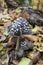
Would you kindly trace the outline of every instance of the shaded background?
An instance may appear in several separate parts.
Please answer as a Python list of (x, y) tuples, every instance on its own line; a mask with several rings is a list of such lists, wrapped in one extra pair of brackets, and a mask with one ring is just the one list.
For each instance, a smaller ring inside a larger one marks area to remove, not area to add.
[(43, 0), (0, 0), (0, 7), (6, 7), (4, 8), (9, 7), (15, 7), (23, 5), (24, 6), (30, 6), (34, 9), (37, 9), (43, 11)]

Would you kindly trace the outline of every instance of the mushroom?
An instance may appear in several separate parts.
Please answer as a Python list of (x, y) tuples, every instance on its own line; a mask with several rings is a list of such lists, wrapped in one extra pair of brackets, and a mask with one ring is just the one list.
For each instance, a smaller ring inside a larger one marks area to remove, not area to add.
[(19, 49), (20, 42), (19, 44), (20, 38), (23, 34), (24, 35), (29, 34), (27, 35), (32, 34), (32, 32), (29, 26), (29, 24), (27, 20), (21, 17), (18, 18), (12, 22), (13, 23), (9, 26), (8, 27), (8, 31), (11, 36), (16, 37), (17, 37), (17, 42), (15, 50), (15, 59), (17, 58), (17, 54)]

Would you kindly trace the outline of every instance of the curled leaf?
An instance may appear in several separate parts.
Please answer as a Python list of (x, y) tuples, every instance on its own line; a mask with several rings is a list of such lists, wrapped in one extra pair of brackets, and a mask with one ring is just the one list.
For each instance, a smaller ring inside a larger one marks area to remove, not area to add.
[(22, 58), (22, 59), (18, 65), (32, 65), (32, 63), (30, 59), (28, 58)]

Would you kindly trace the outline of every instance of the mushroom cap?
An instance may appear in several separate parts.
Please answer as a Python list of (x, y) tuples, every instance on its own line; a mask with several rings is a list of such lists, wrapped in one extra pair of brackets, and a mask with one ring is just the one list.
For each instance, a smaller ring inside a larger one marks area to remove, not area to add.
[(32, 32), (29, 26), (29, 22), (25, 19), (21, 17), (18, 18), (12, 22), (10, 26), (8, 28), (9, 35), (10, 34), (14, 36), (20, 36), (24, 34), (24, 35), (27, 34), (31, 34)]

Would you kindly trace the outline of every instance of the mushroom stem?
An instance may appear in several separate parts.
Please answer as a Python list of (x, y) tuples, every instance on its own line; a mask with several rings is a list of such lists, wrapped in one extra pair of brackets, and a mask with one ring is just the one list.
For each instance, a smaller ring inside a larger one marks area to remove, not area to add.
[(17, 40), (17, 42), (15, 50), (15, 59), (17, 59), (17, 54), (19, 47), (19, 43), (20, 37), (18, 37)]

